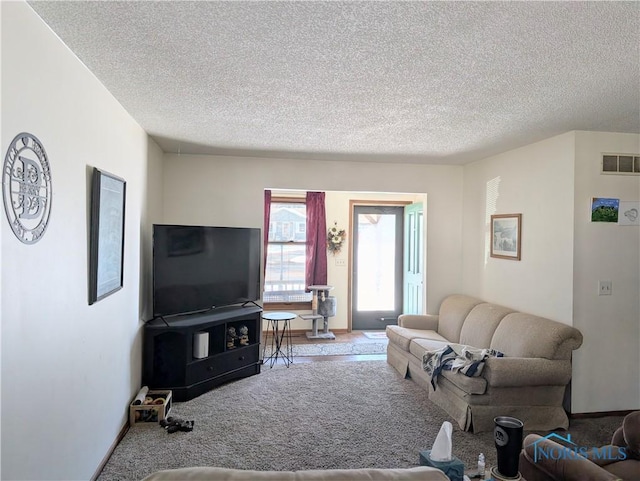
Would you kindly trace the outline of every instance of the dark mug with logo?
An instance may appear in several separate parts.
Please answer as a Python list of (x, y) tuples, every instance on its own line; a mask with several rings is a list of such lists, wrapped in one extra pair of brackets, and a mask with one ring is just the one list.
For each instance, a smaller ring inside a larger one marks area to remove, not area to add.
[(515, 418), (506, 416), (499, 416), (494, 419), (495, 424), (494, 433), (494, 437), (497, 453), (498, 472), (503, 476), (517, 478), (519, 469), (519, 455), (522, 448), (523, 436), (523, 422)]

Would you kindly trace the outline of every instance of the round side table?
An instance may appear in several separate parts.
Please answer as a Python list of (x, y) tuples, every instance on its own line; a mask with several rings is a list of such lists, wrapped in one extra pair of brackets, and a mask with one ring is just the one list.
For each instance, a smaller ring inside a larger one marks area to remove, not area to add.
[[(271, 369), (280, 357), (288, 368), (293, 361), (293, 351), (291, 341), (291, 334), (289, 321), (296, 318), (296, 314), (288, 312), (263, 312), (262, 318), (268, 321), (267, 329), (265, 333), (265, 341), (263, 349), (263, 364), (270, 362)], [(265, 358), (267, 343), (267, 338), (270, 331), (272, 336), (271, 343), (271, 354)], [(279, 326), (282, 322), (282, 327)]]

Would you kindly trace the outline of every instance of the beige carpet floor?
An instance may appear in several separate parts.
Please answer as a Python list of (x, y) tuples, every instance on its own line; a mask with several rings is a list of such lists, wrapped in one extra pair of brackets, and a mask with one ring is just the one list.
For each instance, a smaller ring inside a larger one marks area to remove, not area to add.
[[(447, 414), (428, 400), (426, 393), (413, 382), (403, 378), (384, 361), (330, 361), (293, 364), (288, 368), (280, 364), (257, 375), (224, 385), (187, 402), (174, 404), (172, 415), (195, 421), (194, 431), (169, 434), (157, 424), (145, 424), (132, 427), (114, 452), (98, 480), (139, 480), (157, 470), (190, 466), (217, 466), (233, 468), (265, 470), (287, 470), (372, 467), (409, 467), (418, 465), (420, 451), (431, 447), (443, 422), (450, 419)], [(479, 452), (485, 453), (489, 467), (496, 462), (492, 433), (475, 434), (461, 431), (454, 422), (453, 451), (467, 466), (475, 465)], [(570, 429), (572, 439), (581, 446), (599, 446), (608, 443), (614, 428), (621, 422), (619, 417), (594, 420), (573, 420)]]
[[(352, 355), (371, 354), (385, 354), (387, 348), (388, 340), (381, 341), (353, 343), (347, 342), (325, 341), (320, 343), (308, 344), (292, 344), (293, 357), (306, 356)], [(266, 358), (274, 351), (270, 342), (265, 346)]]

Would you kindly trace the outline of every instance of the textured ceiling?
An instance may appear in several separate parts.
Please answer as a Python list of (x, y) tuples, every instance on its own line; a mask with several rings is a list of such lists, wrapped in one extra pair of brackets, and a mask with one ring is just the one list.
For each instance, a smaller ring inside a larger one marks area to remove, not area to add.
[(640, 132), (640, 2), (203, 2), (50, 2), (32, 1), (31, 6), (166, 152), (306, 158), (462, 164), (571, 130)]

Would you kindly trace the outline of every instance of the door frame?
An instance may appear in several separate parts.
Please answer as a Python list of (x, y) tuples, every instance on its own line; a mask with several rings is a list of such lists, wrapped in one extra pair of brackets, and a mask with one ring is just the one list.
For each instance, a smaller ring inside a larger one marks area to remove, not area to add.
[(347, 319), (347, 331), (352, 333), (352, 306), (353, 284), (353, 260), (354, 256), (353, 247), (353, 234), (355, 229), (354, 222), (354, 206), (405, 206), (414, 203), (413, 201), (402, 201), (382, 200), (378, 201), (374, 200), (352, 200), (349, 201), (349, 229), (350, 233), (348, 247), (348, 286)]

